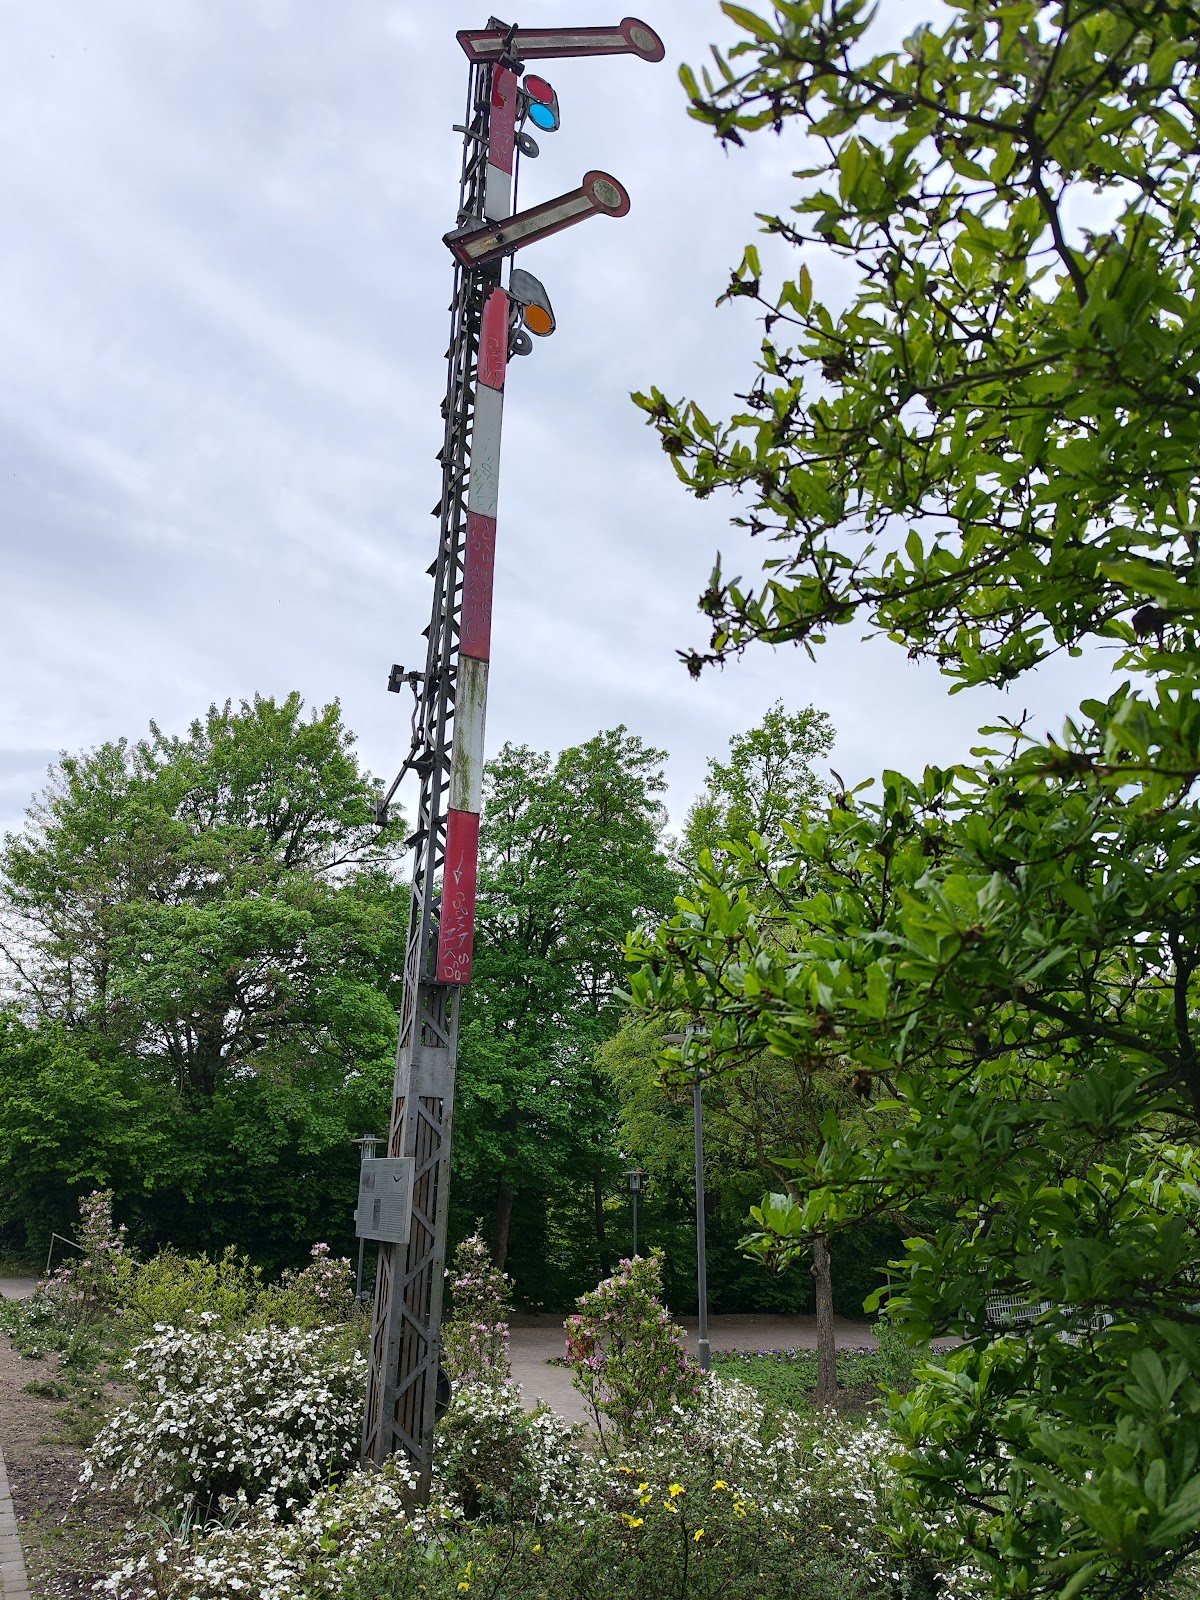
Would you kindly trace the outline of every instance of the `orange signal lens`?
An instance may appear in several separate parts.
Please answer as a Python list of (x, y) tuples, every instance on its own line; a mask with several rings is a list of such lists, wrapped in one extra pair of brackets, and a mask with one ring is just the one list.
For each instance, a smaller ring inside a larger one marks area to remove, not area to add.
[(548, 311), (540, 306), (531, 304), (524, 308), (524, 320), (525, 324), (533, 334), (541, 336), (549, 335), (554, 330), (554, 320)]

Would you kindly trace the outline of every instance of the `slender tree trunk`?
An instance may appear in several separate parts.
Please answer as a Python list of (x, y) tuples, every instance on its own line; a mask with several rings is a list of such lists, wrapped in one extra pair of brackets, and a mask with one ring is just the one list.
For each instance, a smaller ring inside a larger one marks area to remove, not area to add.
[(504, 1271), (509, 1247), (509, 1238), (514, 1199), (514, 1191), (506, 1178), (501, 1178), (498, 1188), (492, 1252), (493, 1263), (498, 1270)]
[(834, 1327), (832, 1272), (831, 1257), (828, 1242), (823, 1236), (814, 1239), (812, 1273), (815, 1285), (817, 1329), (818, 1374), (815, 1403), (818, 1408), (832, 1408), (836, 1403), (837, 1389), (836, 1346)]
[(596, 1233), (601, 1260), (602, 1272), (607, 1249), (607, 1244), (604, 1208), (603, 1175), (601, 1164), (597, 1162), (593, 1171), (593, 1187)]

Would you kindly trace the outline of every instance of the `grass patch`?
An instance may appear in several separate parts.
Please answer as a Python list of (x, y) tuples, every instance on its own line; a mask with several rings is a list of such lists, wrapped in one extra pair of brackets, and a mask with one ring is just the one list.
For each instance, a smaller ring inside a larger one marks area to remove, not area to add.
[[(799, 1348), (766, 1352), (730, 1351), (712, 1352), (712, 1367), (722, 1375), (748, 1383), (765, 1402), (803, 1413), (810, 1410), (817, 1383), (817, 1351)], [(837, 1358), (838, 1389), (869, 1405), (885, 1388), (906, 1389), (911, 1386), (913, 1366), (919, 1361), (930, 1359), (927, 1352), (904, 1351), (902, 1355), (891, 1347), (891, 1340), (880, 1350), (857, 1349), (839, 1350)]]
[(42, 1398), (54, 1400), (62, 1400), (67, 1398), (69, 1392), (67, 1385), (56, 1379), (48, 1380), (34, 1380), (24, 1386), (24, 1392)]

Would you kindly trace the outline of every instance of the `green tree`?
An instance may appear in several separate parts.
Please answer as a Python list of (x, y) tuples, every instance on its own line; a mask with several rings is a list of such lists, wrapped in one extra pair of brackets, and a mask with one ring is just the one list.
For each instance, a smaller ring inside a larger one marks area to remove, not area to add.
[(311, 1242), (315, 1231), (344, 1234), (352, 1205), (353, 1153), (345, 1142), (387, 1106), (406, 892), (394, 876), (397, 824), (381, 834), (373, 825), (374, 781), (361, 772), (336, 704), (306, 716), (299, 695), (211, 709), (180, 739), (152, 727), (150, 737), (60, 759), (23, 829), (8, 836), (0, 856), (2, 947), (18, 1012), (0, 1039), (0, 1076), (8, 1081), (1, 1180), (5, 1225), (32, 1238), (69, 1218), (78, 1188), (109, 1184), (145, 1242), (168, 1238), (188, 1247), (233, 1240), (277, 1258)]
[[(849, 1073), (837, 1062), (812, 1051), (782, 1056), (761, 1048), (745, 1049), (735, 1063), (726, 1053), (712, 1072), (704, 1039), (692, 1040), (688, 1066), (662, 1041), (666, 1021), (634, 1012), (597, 1056), (621, 1097), (621, 1146), (647, 1171), (655, 1188), (665, 1187), (672, 1196), (688, 1196), (694, 1180), (693, 1070), (698, 1064), (705, 1073), (703, 1108), (710, 1292), (727, 1296), (730, 1311), (816, 1309), (818, 1366), (817, 1405), (833, 1405), (838, 1390), (834, 1326), (836, 1269), (828, 1237), (805, 1238), (813, 1286), (812, 1300), (753, 1283), (727, 1259), (744, 1233), (746, 1214), (766, 1183), (797, 1199), (796, 1161), (821, 1149), (823, 1125), (829, 1113), (850, 1105)], [(848, 1314), (861, 1316), (864, 1296), (882, 1281), (876, 1262), (863, 1258), (862, 1245), (894, 1249), (894, 1229), (886, 1225), (871, 1228), (869, 1241), (843, 1240), (848, 1280), (843, 1306)], [(792, 1265), (800, 1252), (769, 1254), (767, 1264), (781, 1270)]]
[[(621, 727), (565, 750), (556, 758), (509, 744), (488, 764), (483, 812), (474, 982), (463, 998), (455, 1167), (458, 1199), (472, 1217), (482, 1213), (493, 1217), (493, 1259), (502, 1270), (509, 1261), (514, 1211), (524, 1194), (544, 1220), (571, 1195), (588, 1197), (594, 1241), (584, 1272), (608, 1263), (604, 1200), (616, 1166), (612, 1093), (595, 1061), (596, 1046), (619, 1024), (623, 935), (632, 922), (658, 919), (669, 910), (675, 882), (665, 851), (662, 754)], [(545, 1276), (544, 1235), (513, 1262), (525, 1292)]]
[(298, 694), (280, 703), (257, 697), (234, 712), (228, 703), (193, 723), (186, 738), (167, 736), (152, 723), (150, 737), (131, 746), (125, 740), (60, 760), (22, 830), (7, 837), (0, 859), (4, 920), (1, 948), (12, 968), (18, 992), (36, 1014), (90, 1030), (171, 1073), (179, 1088), (211, 1096), (222, 1080), (245, 1070), (287, 1072), (329, 1051), (350, 1071), (363, 1048), (375, 1055), (393, 1031), (387, 976), (399, 894), (392, 870), (402, 821), (381, 834), (373, 823), (374, 782), (360, 772), (336, 704), (306, 718)]
[[(817, 644), (831, 625), (865, 619), (960, 682), (1007, 682), (1052, 652), (1106, 639), (1129, 678), (1041, 745), (1011, 727), (970, 766), (885, 777), (879, 801), (838, 794), (776, 858), (750, 841), (714, 866), (693, 902), (641, 950), (637, 995), (648, 1008), (703, 1015), (717, 1055), (765, 1047), (791, 1060), (826, 1051), (894, 1100), (898, 1131), (880, 1146), (835, 1118), (793, 1204), (763, 1208), (760, 1252), (783, 1256), (817, 1233), (936, 1196), (952, 1219), (914, 1236), (895, 1313), (914, 1337), (954, 1333), (965, 1343), (896, 1410), (914, 1504), (947, 1517), (946, 1557), (967, 1544), (999, 1593), (1111, 1596), (1162, 1592), (1200, 1552), (1200, 1249), (1197, 1245), (1200, 972), (1197, 644), (1200, 344), (1193, 282), (1200, 14), (1149, 0), (959, 0), (947, 22), (917, 28), (901, 48), (875, 54), (867, 5), (780, 2), (769, 19), (725, 5), (746, 37), (703, 83), (684, 71), (695, 115), (732, 142), (794, 117), (815, 136), (794, 210), (764, 225), (807, 256), (795, 278), (767, 293), (755, 250), (748, 251), (729, 289), (763, 304), (767, 339), (746, 410), (720, 425), (656, 393), (642, 398), (682, 479), (700, 495), (726, 485), (747, 495), (750, 531), (771, 533), (771, 562), (757, 589), (716, 572), (702, 603), (714, 629), (693, 670), (761, 639)], [(817, 300), (808, 260), (829, 250), (849, 263), (850, 304), (836, 313)]]
[(731, 737), (727, 762), (708, 759), (705, 788), (688, 810), (682, 842), (685, 859), (694, 863), (703, 849), (717, 850), (725, 840), (745, 840), (753, 832), (765, 838), (783, 840), (783, 823), (799, 821), (818, 802), (828, 786), (813, 772), (812, 762), (828, 754), (836, 738), (829, 715), (810, 706), (792, 714), (778, 700), (755, 727)]
[[(729, 845), (758, 836), (772, 855), (789, 847), (785, 826), (802, 823), (828, 790), (811, 765), (833, 747), (834, 729), (828, 716), (810, 706), (790, 714), (779, 700), (768, 710), (759, 724), (731, 739), (727, 761), (708, 760), (705, 788), (687, 812), (682, 853), (694, 879), (727, 853)], [(793, 1191), (789, 1163), (801, 1151), (818, 1146), (825, 1113), (847, 1096), (824, 1061), (817, 1073), (810, 1062), (786, 1062), (757, 1051), (733, 1073), (726, 1067), (706, 1093), (707, 1164), (718, 1187), (723, 1177), (739, 1190), (749, 1173)], [(649, 1169), (679, 1177), (694, 1161), (689, 1117), (681, 1119), (678, 1111), (692, 1106), (686, 1068), (663, 1071), (661, 1029), (641, 1030), (635, 1025), (606, 1048), (601, 1057), (622, 1092), (625, 1143)], [(837, 1390), (832, 1263), (828, 1239), (821, 1235), (811, 1242), (818, 1333), (818, 1404), (832, 1404)], [(700, 1041), (691, 1046), (696, 1060), (704, 1060)]]

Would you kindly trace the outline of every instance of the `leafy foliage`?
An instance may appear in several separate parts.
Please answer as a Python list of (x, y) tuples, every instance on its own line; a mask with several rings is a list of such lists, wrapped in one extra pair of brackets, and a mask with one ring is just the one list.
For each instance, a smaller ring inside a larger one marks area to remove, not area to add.
[(567, 1362), (572, 1371), (572, 1380), (589, 1404), (603, 1440), (606, 1420), (622, 1445), (641, 1438), (674, 1407), (696, 1404), (700, 1392), (701, 1372), (687, 1351), (683, 1331), (661, 1304), (662, 1276), (660, 1255), (623, 1260), (614, 1274), (578, 1300), (578, 1312), (567, 1319)]
[(511, 1291), (507, 1278), (493, 1266), (485, 1244), (477, 1231), (458, 1244), (448, 1273), (452, 1308), (441, 1324), (441, 1359), (446, 1370), (454, 1382), (501, 1382), (509, 1378), (508, 1345), (508, 1321), (511, 1309)]
[(211, 709), (183, 738), (167, 736), (152, 723), (150, 737), (131, 747), (124, 740), (81, 757), (63, 757), (22, 832), (8, 837), (1, 862), (8, 923), (3, 948), (30, 1003), (42, 1014), (92, 1028), (166, 1071), (177, 1086), (211, 1096), (224, 1079), (248, 1069), (289, 1072), (326, 1050), (348, 1061), (351, 1048), (384, 1043), (391, 1032), (370, 965), (390, 948), (390, 915), (397, 905), (390, 872), (396, 828), (380, 836), (373, 823), (373, 784), (361, 775), (336, 704), (306, 719), (298, 694), (278, 705), (269, 699)]
[[(745, 37), (706, 80), (683, 73), (696, 116), (730, 141), (793, 118), (815, 136), (793, 211), (763, 225), (804, 255), (797, 276), (771, 292), (750, 248), (729, 289), (763, 305), (766, 341), (745, 411), (721, 425), (656, 393), (643, 400), (682, 479), (700, 495), (728, 486), (749, 498), (749, 530), (773, 539), (762, 585), (752, 591), (718, 571), (701, 603), (714, 629), (693, 670), (759, 639), (817, 644), (829, 626), (863, 618), (965, 685), (1008, 682), (1051, 652), (1110, 640), (1129, 679), (1041, 744), (1017, 727), (990, 729), (973, 766), (884, 777), (879, 800), (843, 793), (789, 828), (783, 852), (747, 837), (711, 860), (670, 926), (635, 945), (637, 997), (653, 1011), (702, 1017), (716, 1058), (732, 1067), (757, 1050), (843, 1072), (847, 1088), (896, 1120), (887, 1140), (839, 1110), (825, 1121), (823, 1147), (796, 1170), (795, 1192), (760, 1208), (758, 1254), (783, 1263), (817, 1234), (898, 1212), (913, 1232), (894, 1323), (911, 1342), (950, 1332), (965, 1342), (941, 1369), (928, 1368), (897, 1410), (911, 1504), (949, 1517), (949, 1543), (973, 1548), (995, 1593), (1109, 1596), (1166, 1591), (1200, 1550), (1200, 1355), (1194, 1317), (1200, 1283), (1195, 1221), (1200, 1082), (1196, 1039), (1200, 740), (1195, 614), (1197, 501), (1194, 169), (1200, 15), (1139, 0), (961, 0), (894, 50), (878, 51), (865, 3), (780, 3), (770, 18), (725, 5)], [(814, 289), (819, 251), (842, 258), (850, 303), (832, 311)]]
[(121, 742), (60, 761), (23, 831), (9, 836), (0, 857), (1, 946), (7, 958), (14, 1006), (0, 1015), (0, 1090), (7, 1108), (0, 1131), (0, 1223), (17, 1243), (44, 1247), (50, 1229), (67, 1233), (79, 1192), (98, 1185), (114, 1188), (124, 1217), (143, 1246), (167, 1239), (186, 1250), (235, 1242), (277, 1265), (289, 1260), (290, 1242), (345, 1229), (356, 1179), (349, 1139), (378, 1118), (390, 1086), (404, 895), (393, 874), (396, 834), (374, 829), (372, 780), (361, 773), (336, 704), (308, 716), (294, 696), (211, 709), (182, 739), (158, 731), (134, 746)]
[[(508, 745), (487, 768), (483, 811), (474, 983), (464, 996), (460, 1039), (455, 1162), (456, 1205), (469, 1217), (493, 1216), (492, 1258), (501, 1269), (510, 1267), (518, 1287), (540, 1280), (562, 1301), (567, 1284), (592, 1281), (610, 1263), (603, 1201), (617, 1168), (610, 1089), (594, 1061), (595, 1047), (615, 1030), (620, 1017), (621, 945), (628, 924), (668, 911), (675, 884), (664, 846), (662, 754), (619, 727), (552, 758)], [(557, 1283), (548, 1275), (548, 1258), (562, 1262)]]
[(770, 707), (758, 724), (730, 739), (727, 761), (709, 758), (704, 789), (689, 809), (683, 832), (683, 850), (687, 863), (694, 863), (703, 850), (718, 851), (726, 839), (746, 840), (754, 833), (766, 838), (782, 838), (782, 822), (800, 820), (821, 800), (828, 787), (813, 769), (813, 762), (831, 751), (835, 735), (829, 715), (810, 706), (792, 714), (780, 700)]
[[(1197, 219), (1190, 158), (1198, 137), (1193, 75), (1200, 20), (1189, 7), (1125, 0), (1081, 6), (1038, 0), (957, 0), (948, 26), (918, 25), (900, 49), (873, 54), (867, 0), (801, 0), (764, 19), (742, 6), (722, 7), (747, 36), (700, 81), (684, 68), (693, 114), (727, 141), (795, 118), (824, 159), (806, 170), (792, 211), (763, 218), (766, 231), (804, 252), (805, 263), (773, 293), (751, 246), (728, 287), (764, 307), (767, 337), (745, 410), (723, 425), (656, 392), (640, 398), (685, 484), (700, 495), (726, 486), (748, 493), (754, 507), (742, 524), (773, 541), (767, 576), (757, 591), (716, 571), (701, 604), (714, 623), (708, 657), (719, 659), (752, 639), (812, 641), (861, 614), (966, 682), (1005, 682), (1049, 652), (1097, 634), (1121, 642), (1140, 663), (1171, 665), (1195, 619), (1195, 230)], [(855, 291), (840, 313), (818, 300), (808, 260), (835, 256)]]

